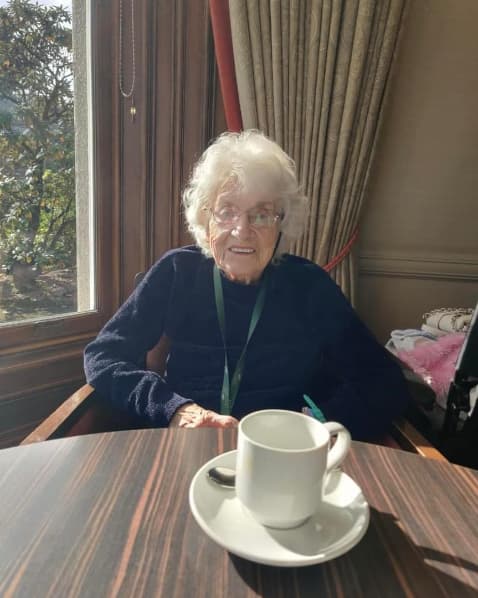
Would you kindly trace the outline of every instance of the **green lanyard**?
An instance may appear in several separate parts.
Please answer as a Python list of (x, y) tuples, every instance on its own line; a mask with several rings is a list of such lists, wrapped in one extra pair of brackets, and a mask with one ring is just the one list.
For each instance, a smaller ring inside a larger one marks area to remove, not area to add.
[(250, 340), (259, 321), (263, 310), (266, 292), (268, 271), (267, 270), (254, 306), (251, 318), (246, 342), (237, 363), (231, 382), (230, 381), (227, 352), (225, 318), (224, 300), (222, 284), (220, 272), (215, 264), (213, 273), (214, 281), (214, 289), (216, 306), (221, 334), (224, 346), (224, 355), (225, 353), (223, 383), (221, 393), (221, 414), (226, 415), (230, 415), (236, 398), (238, 393), (244, 367), (247, 348)]

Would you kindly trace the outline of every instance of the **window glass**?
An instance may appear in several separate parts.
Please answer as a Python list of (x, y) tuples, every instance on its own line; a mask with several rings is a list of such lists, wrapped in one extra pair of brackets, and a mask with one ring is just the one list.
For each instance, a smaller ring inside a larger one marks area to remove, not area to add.
[(89, 7), (86, 0), (0, 0), (0, 326), (18, 323), (68, 313), (76, 313), (94, 309), (94, 295), (91, 157), (91, 115), (88, 22)]

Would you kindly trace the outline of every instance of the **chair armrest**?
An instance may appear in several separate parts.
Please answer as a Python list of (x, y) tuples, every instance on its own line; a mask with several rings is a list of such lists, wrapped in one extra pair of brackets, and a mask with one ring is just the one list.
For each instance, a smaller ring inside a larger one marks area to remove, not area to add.
[(80, 419), (93, 405), (96, 401), (95, 389), (86, 383), (65, 401), (21, 442), (21, 445), (25, 445), (61, 437), (67, 435), (70, 430), (78, 423)]
[(439, 451), (406, 420), (402, 418), (400, 418), (394, 421), (391, 434), (401, 448), (408, 451), (413, 452), (424, 457), (441, 461), (446, 462), (448, 461), (443, 454)]
[[(105, 415), (101, 412), (97, 394), (92, 386), (85, 384), (64, 402), (22, 441), (20, 445), (24, 445), (72, 435), (97, 431), (109, 428), (104, 426)], [(401, 418), (394, 421), (391, 435), (393, 440), (402, 449), (413, 452), (425, 457), (443, 461), (448, 460), (424, 438), (408, 421)], [(391, 441), (388, 446), (394, 446)], [(112, 429), (118, 429), (115, 425)], [(108, 421), (107, 425), (113, 423)], [(100, 427), (96, 429), (99, 423)]]

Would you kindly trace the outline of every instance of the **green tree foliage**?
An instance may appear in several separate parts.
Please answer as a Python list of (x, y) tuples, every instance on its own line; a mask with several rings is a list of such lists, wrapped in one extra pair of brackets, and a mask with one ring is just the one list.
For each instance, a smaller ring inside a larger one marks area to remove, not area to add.
[(29, 264), (36, 269), (69, 266), (75, 264), (75, 196), (73, 84), (71, 16), (64, 8), (38, 5), (28, 0), (12, 0), (5, 6), (0, 8), (0, 251), (4, 267), (11, 268), (18, 264)]

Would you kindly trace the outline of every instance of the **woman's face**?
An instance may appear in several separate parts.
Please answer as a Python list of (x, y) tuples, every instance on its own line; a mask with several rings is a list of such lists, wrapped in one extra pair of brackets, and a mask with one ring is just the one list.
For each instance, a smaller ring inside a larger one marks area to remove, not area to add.
[(257, 281), (272, 258), (280, 228), (280, 220), (274, 201), (270, 197), (252, 194), (241, 194), (228, 191), (217, 196), (209, 223), (209, 242), (213, 257), (217, 265), (225, 274), (231, 280), (247, 284)]

